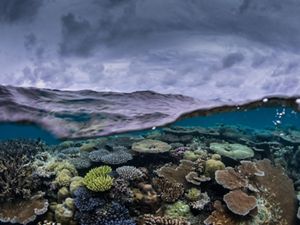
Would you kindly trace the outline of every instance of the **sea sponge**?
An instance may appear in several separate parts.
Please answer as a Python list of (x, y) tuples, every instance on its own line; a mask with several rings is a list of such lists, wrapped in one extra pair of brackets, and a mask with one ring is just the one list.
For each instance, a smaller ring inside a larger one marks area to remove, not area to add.
[(205, 169), (204, 174), (209, 177), (214, 178), (215, 172), (215, 171), (220, 170), (226, 169), (225, 168), (225, 167), (224, 163), (219, 160), (214, 159), (210, 159), (205, 162)]
[(90, 170), (85, 176), (83, 181), (85, 186), (90, 190), (97, 192), (101, 192), (109, 190), (112, 187), (113, 183), (113, 179), (112, 177), (108, 175), (112, 170), (111, 167), (107, 166), (102, 166)]

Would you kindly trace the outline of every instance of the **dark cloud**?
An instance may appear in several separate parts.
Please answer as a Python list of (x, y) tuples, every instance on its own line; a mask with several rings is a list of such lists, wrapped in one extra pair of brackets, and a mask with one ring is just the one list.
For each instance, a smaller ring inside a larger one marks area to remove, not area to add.
[(79, 56), (86, 56), (90, 55), (94, 45), (96, 44), (97, 33), (92, 27), (90, 23), (86, 20), (77, 18), (71, 13), (62, 17), (62, 28), (63, 40), (60, 45), (60, 53), (64, 56), (74, 55)]
[(242, 62), (244, 59), (244, 55), (242, 53), (236, 52), (238, 53), (233, 53), (229, 54), (225, 57), (223, 58), (222, 63), (224, 69), (229, 68), (233, 66), (238, 63)]
[(37, 39), (35, 35), (36, 34), (31, 33), (26, 35), (25, 36), (24, 45), (27, 50), (31, 50), (37, 43)]
[(5, 22), (20, 22), (27, 21), (33, 19), (36, 14), (37, 14), (38, 10), (42, 4), (43, 0), (1, 0), (0, 3), (0, 21)]
[(95, 14), (89, 15), (83, 15), (83, 18), (78, 18), (75, 12), (62, 17), (63, 37), (61, 44), (61, 53), (64, 55), (88, 56), (97, 46), (121, 44), (129, 40), (137, 40), (146, 38), (150, 36), (168, 32), (198, 32), (202, 34), (212, 34), (220, 36), (229, 35), (241, 37), (260, 43), (276, 47), (287, 48), (291, 51), (300, 51), (300, 30), (298, 22), (300, 19), (300, 3), (294, 0), (253, 0), (234, 1), (214, 0), (210, 1), (198, 0), (175, 0), (171, 1), (151, 0), (140, 1), (132, 0), (93, 0), (94, 6)]

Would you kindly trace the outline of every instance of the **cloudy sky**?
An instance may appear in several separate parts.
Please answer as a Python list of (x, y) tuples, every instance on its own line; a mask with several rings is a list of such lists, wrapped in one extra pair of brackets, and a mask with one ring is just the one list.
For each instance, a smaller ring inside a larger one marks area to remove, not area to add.
[(205, 99), (222, 98), (252, 98), (277, 94), (300, 94), (300, 0), (150, 0), (0, 0), (0, 85), (30, 86), (72, 90), (83, 89), (91, 89), (99, 91), (114, 91), (129, 92), (139, 90), (152, 90), (164, 93), (178, 93)]

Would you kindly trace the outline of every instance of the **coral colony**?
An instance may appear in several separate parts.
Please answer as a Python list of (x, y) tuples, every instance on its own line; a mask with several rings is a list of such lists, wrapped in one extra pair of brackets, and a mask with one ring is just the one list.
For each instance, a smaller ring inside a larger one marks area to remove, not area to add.
[(300, 191), (299, 172), (300, 131), (292, 128), (282, 130), (284, 135), (278, 133), (279, 129), (262, 131), (236, 126), (218, 126), (210, 128), (190, 127), (171, 127), (155, 130), (138, 135), (127, 134), (82, 140), (68, 140), (55, 145), (46, 145), (40, 141), (16, 139), (0, 142), (0, 220), (5, 224), (34, 224), (45, 225), (50, 224), (75, 225), (194, 225), (202, 224), (209, 225), (291, 225), (297, 223), (297, 207), (296, 191)]

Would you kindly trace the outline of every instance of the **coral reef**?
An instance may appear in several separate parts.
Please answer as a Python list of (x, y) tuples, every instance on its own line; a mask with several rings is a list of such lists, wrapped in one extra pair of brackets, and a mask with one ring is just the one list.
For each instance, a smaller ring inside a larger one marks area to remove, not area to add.
[(184, 191), (183, 185), (181, 183), (177, 183), (171, 182), (165, 179), (161, 178), (156, 178), (152, 180), (157, 189), (159, 190), (161, 199), (165, 202), (174, 202), (180, 198), (183, 195)]
[(165, 215), (170, 216), (168, 217), (176, 219), (181, 218), (187, 218), (192, 215), (191, 214), (189, 205), (185, 203), (182, 201), (177, 201), (177, 202), (171, 205), (168, 205), (166, 211), (165, 210)]
[(198, 198), (190, 202), (189, 205), (192, 209), (200, 210), (204, 209), (205, 206), (209, 203), (210, 203), (210, 198), (206, 192), (204, 193), (200, 193)]
[(75, 193), (75, 197), (74, 202), (77, 209), (76, 217), (80, 224), (85, 225), (135, 225), (136, 223), (130, 218), (129, 213), (127, 208), (120, 204), (116, 202), (107, 202), (100, 197), (95, 196), (84, 188), (79, 188)]
[(132, 155), (129, 153), (125, 151), (119, 150), (120, 151), (111, 152), (108, 154), (102, 156), (101, 158), (101, 162), (110, 165), (116, 165), (123, 164), (133, 159)]
[(172, 147), (166, 143), (158, 140), (146, 139), (141, 141), (133, 143), (132, 148), (133, 151), (140, 153), (152, 154), (168, 152), (170, 151)]
[(35, 220), (38, 215), (43, 215), (48, 209), (48, 202), (43, 196), (45, 195), (42, 193), (36, 193), (38, 194), (32, 196), (31, 198), (27, 199), (14, 200), (14, 202), (5, 202), (0, 204), (0, 221), (5, 223), (9, 222), (12, 223), (27, 224)]
[(112, 187), (113, 183), (113, 178), (108, 174), (112, 171), (111, 167), (107, 166), (102, 166), (100, 167), (94, 168), (89, 171), (85, 176), (83, 180), (84, 185), (90, 190), (97, 192), (101, 192), (109, 190)]
[(238, 215), (246, 216), (244, 215), (246, 215), (257, 206), (257, 201), (255, 197), (247, 195), (246, 193), (240, 190), (233, 190), (235, 191), (230, 191), (228, 194), (224, 195), (224, 201), (226, 204), (229, 210)]
[(116, 171), (118, 173), (119, 177), (125, 180), (131, 181), (129, 180), (135, 180), (139, 179), (143, 176), (143, 172), (141, 171), (137, 168), (133, 166), (122, 166), (117, 168)]
[(141, 219), (139, 224), (142, 225), (190, 225), (190, 223), (183, 218), (173, 218), (165, 216), (165, 217), (158, 216), (154, 216), (149, 214), (145, 214)]
[(210, 143), (210, 149), (216, 153), (222, 156), (225, 156), (231, 158), (235, 160), (240, 160), (244, 159), (251, 158), (254, 156), (254, 151), (250, 148), (244, 145), (238, 144), (232, 144), (228, 143), (224, 142), (226, 143)]
[(207, 128), (195, 127), (170, 127), (148, 132), (139, 132), (129, 136), (118, 135), (102, 138), (66, 141), (57, 145), (48, 146), (38, 141), (17, 140), (0, 142), (0, 223), (80, 225), (188, 225), (218, 225), (296, 225), (300, 216), (299, 202), (300, 178), (299, 166), (300, 144), (297, 140), (299, 132), (294, 128), (287, 128), (280, 133), (281, 129), (258, 130), (244, 127), (218, 124), (214, 127)]

